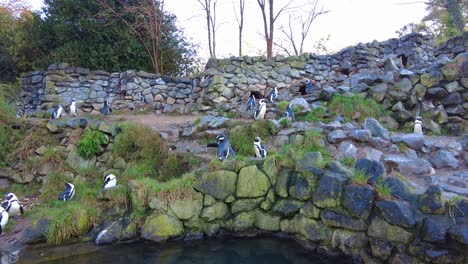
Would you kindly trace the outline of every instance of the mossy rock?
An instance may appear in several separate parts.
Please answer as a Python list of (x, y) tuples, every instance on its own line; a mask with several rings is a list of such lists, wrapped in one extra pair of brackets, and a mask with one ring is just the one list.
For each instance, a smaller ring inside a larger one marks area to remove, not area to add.
[(179, 199), (173, 200), (169, 202), (169, 207), (174, 214), (181, 220), (187, 220), (193, 217), (197, 217), (200, 215), (203, 205), (203, 196), (201, 193), (193, 191), (193, 193), (188, 197), (183, 199)]
[(270, 189), (267, 194), (266, 199), (262, 202), (260, 207), (264, 210), (266, 210), (266, 211), (271, 209), (276, 200), (276, 196), (275, 192), (273, 188), (270, 188)]
[(257, 198), (253, 198), (239, 199), (232, 202), (231, 208), (231, 212), (234, 214), (244, 211), (250, 211), (254, 209), (258, 208), (264, 199), (263, 197), (259, 197)]
[(217, 199), (223, 200), (228, 197), (235, 194), (236, 188), (236, 184), (238, 175), (234, 172), (223, 170), (219, 170), (221, 171), (217, 171), (201, 175), (196, 178), (192, 186), (197, 190), (206, 194), (210, 194)]
[(317, 242), (322, 242), (331, 240), (332, 230), (326, 226), (320, 221), (314, 220), (309, 218), (302, 214), (297, 214), (294, 219), (295, 223), (296, 231), (305, 237), (309, 240)]
[(273, 211), (282, 215), (287, 216), (292, 216), (298, 212), (305, 202), (293, 199), (289, 198), (291, 199), (283, 199), (279, 200), (275, 203), (273, 207)]
[(315, 205), (322, 208), (326, 208), (338, 206), (340, 204), (340, 200), (344, 184), (346, 180), (345, 176), (341, 174), (327, 173), (321, 179), (314, 193), (313, 199)]
[(272, 231), (272, 232), (281, 230), (280, 229), (280, 216), (273, 215), (260, 209), (258, 209), (254, 212), (256, 212), (255, 226), (260, 229), (268, 231)]
[(263, 170), (265, 173), (269, 178), (272, 185), (275, 185), (278, 176), (279, 170), (276, 157), (274, 156), (269, 156), (267, 157), (266, 157), (264, 162), (263, 165)]
[(238, 197), (254, 198), (266, 195), (271, 185), (269, 180), (267, 176), (255, 166), (251, 166), (242, 168), (239, 174), (237, 185), (237, 189), (236, 193)]
[(236, 232), (245, 230), (249, 228), (253, 227), (254, 224), (256, 219), (256, 215), (255, 211), (251, 211), (249, 212), (244, 212), (240, 213), (237, 215), (231, 220), (227, 222), (226, 228), (227, 228), (232, 231)]
[(213, 205), (208, 207), (204, 207), (201, 217), (206, 220), (210, 222), (215, 220), (224, 218), (228, 213), (228, 208), (226, 204), (222, 202), (218, 202)]
[(407, 231), (400, 226), (392, 225), (383, 219), (379, 217), (374, 217), (371, 221), (368, 230), (368, 236), (378, 238), (390, 241), (400, 242), (406, 244), (410, 244), (413, 239), (413, 234)]
[(142, 238), (153, 241), (158, 242), (164, 241), (170, 238), (176, 237), (182, 235), (184, 231), (183, 223), (175, 217), (172, 217), (165, 214), (154, 214), (147, 217), (147, 218), (142, 228), (142, 235), (141, 233)]
[(290, 171), (284, 169), (282, 170), (281, 170), (278, 177), (277, 182), (275, 186), (275, 191), (277, 195), (286, 198), (284, 197), (288, 197), (288, 189), (290, 178)]

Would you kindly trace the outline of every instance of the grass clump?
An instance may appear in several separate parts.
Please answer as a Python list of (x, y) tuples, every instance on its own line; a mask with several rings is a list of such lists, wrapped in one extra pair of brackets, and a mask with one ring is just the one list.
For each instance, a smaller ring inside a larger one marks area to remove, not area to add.
[(282, 110), (280, 111), (285, 111), (289, 103), (286, 101), (283, 100), (277, 103), (277, 109)]
[(363, 122), (365, 118), (370, 117), (377, 118), (386, 114), (387, 112), (384, 107), (372, 98), (364, 98), (358, 95), (355, 95), (350, 97), (337, 94), (332, 97), (332, 99), (328, 109), (336, 114), (340, 114), (348, 121), (352, 120), (358, 114), (357, 118), (359, 123)]
[(315, 108), (310, 112), (307, 115), (298, 117), (297, 119), (300, 121), (315, 122), (322, 122), (327, 120), (329, 116), (327, 109), (321, 106)]
[(281, 126), (281, 127), (286, 128), (291, 127), (292, 123), (290, 119), (288, 118), (283, 118), (279, 120), (279, 122)]
[(236, 153), (241, 155), (248, 156), (255, 156), (253, 144), (255, 137), (260, 137), (264, 143), (268, 143), (270, 136), (276, 134), (277, 130), (273, 122), (266, 120), (259, 120), (251, 123), (247, 125), (242, 125), (235, 127), (230, 131), (230, 135), (229, 137), (231, 145)]
[(360, 185), (366, 185), (368, 180), (368, 178), (364, 170), (360, 169), (356, 169), (353, 174), (350, 178), (350, 182), (353, 184)]
[(356, 163), (356, 159), (352, 157), (346, 156), (347, 157), (343, 157), (340, 161), (343, 165), (350, 167), (354, 167), (355, 163)]
[(393, 190), (391, 186), (387, 185), (389, 184), (385, 182), (381, 179), (375, 184), (374, 188), (377, 193), (378, 197), (383, 200), (388, 200), (392, 198), (392, 194), (391, 196)]
[(89, 129), (84, 134), (81, 138), (78, 144), (77, 153), (82, 157), (86, 159), (92, 158), (93, 157), (99, 154), (103, 151), (102, 145), (108, 142), (107, 138), (103, 132), (97, 130)]

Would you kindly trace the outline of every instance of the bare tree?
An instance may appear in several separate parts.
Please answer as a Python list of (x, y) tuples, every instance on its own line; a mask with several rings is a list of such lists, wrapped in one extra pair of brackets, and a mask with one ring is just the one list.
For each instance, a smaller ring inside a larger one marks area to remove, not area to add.
[(31, 7), (30, 3), (26, 0), (0, 0), (0, 7), (5, 9), (11, 14), (15, 16), (19, 15), (23, 11), (31, 9)]
[(274, 29), (274, 25), (277, 19), (281, 13), (291, 8), (290, 6), (293, 0), (291, 0), (285, 5), (281, 8), (279, 10), (275, 15), (274, 10), (274, 0), (268, 0), (268, 18), (266, 12), (266, 0), (256, 0), (261, 10), (262, 14), (263, 21), (264, 27), (264, 37), (266, 42), (267, 48), (267, 57), (269, 58), (273, 57), (273, 49)]
[[(113, 17), (122, 21), (130, 30), (143, 46), (147, 54), (151, 60), (154, 73), (160, 73), (161, 71), (159, 61), (160, 54), (159, 54), (162, 35), (162, 30), (164, 15), (164, 0), (142, 0), (138, 5), (132, 5), (127, 2), (129, 1), (122, 0), (118, 0), (123, 7), (124, 13), (117, 10), (105, 0), (100, 0), (101, 5), (107, 13)], [(127, 15), (131, 13), (131, 17)]]
[(202, 7), (206, 14), (206, 18), (208, 37), (208, 43), (210, 55), (210, 57), (216, 58), (216, 10), (217, 0), (197, 0), (198, 2)]
[(238, 23), (239, 31), (239, 56), (242, 56), (242, 36), (244, 21), (244, 20), (245, 0), (239, 0), (239, 17), (236, 12), (236, 19)]
[[(287, 27), (281, 27), (281, 31), (285, 36), (292, 47), (295, 55), (299, 55), (303, 53), (304, 42), (308, 35), (312, 24), (318, 16), (331, 12), (329, 10), (325, 10), (317, 7), (319, 0), (313, 0), (306, 6), (310, 6), (310, 8), (306, 9), (305, 14), (308, 14), (304, 17), (303, 13), (295, 17), (294, 17), (290, 13)], [(300, 33), (299, 42), (295, 36), (294, 32), (299, 32), (296, 29), (295, 31), (294, 22), (297, 21), (301, 30), (300, 29)], [(287, 48), (280, 44), (274, 43), (285, 51)], [(291, 52), (286, 52), (289, 54)]]

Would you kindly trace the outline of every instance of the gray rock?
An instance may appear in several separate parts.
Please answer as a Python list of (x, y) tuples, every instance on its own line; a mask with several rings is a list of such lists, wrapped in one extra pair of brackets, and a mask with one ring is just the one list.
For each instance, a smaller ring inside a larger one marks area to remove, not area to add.
[(23, 231), (19, 240), (24, 243), (29, 244), (34, 244), (41, 243), (46, 241), (46, 236), (47, 232), (50, 222), (48, 219), (43, 218), (36, 222), (36, 224), (25, 228)]
[(416, 223), (414, 216), (414, 213), (409, 204), (405, 202), (397, 201), (388, 201), (384, 200), (382, 201), (378, 201), (376, 204), (385, 220), (392, 224), (410, 228), (414, 227)]
[(307, 111), (307, 112), (311, 110), (309, 104), (305, 99), (301, 97), (297, 97), (290, 101), (290, 104), (293, 106), (297, 105), (298, 106), (302, 107), (303, 111)]
[(373, 204), (374, 198), (374, 192), (373, 188), (369, 185), (362, 185), (364, 186), (356, 185), (347, 185), (344, 187), (343, 200), (343, 207), (354, 217), (362, 219), (367, 219), (370, 215)]
[(336, 227), (340, 227), (352, 230), (359, 231), (363, 231), (367, 230), (367, 223), (365, 220), (361, 219), (356, 219), (349, 216), (344, 213), (339, 212), (330, 210), (322, 210), (320, 216), (322, 221), (328, 226)]
[(347, 157), (348, 158), (355, 158), (357, 154), (358, 149), (352, 143), (348, 141), (344, 141), (339, 145), (337, 158), (340, 159)]
[(382, 162), (377, 160), (361, 159), (360, 159), (356, 162), (355, 166), (355, 170), (360, 170), (364, 171), (364, 172), (368, 178), (368, 183), (372, 184), (376, 183), (380, 178), (384, 177), (385, 173), (385, 168)]
[(200, 123), (195, 126), (198, 128), (213, 129), (217, 129), (225, 126), (227, 121), (229, 121), (229, 118), (223, 117), (217, 117), (210, 115), (206, 115), (201, 119)]
[(391, 142), (396, 143), (398, 143), (403, 142), (409, 147), (413, 149), (420, 150), (424, 145), (424, 136), (420, 134), (416, 134), (412, 133), (413, 134), (396, 135), (391, 137)]
[(372, 133), (373, 136), (378, 137), (379, 137), (385, 140), (389, 140), (390, 139), (389, 135), (389, 131), (380, 124), (376, 119), (372, 118), (367, 118), (364, 120), (363, 127), (365, 129), (369, 129)]
[(444, 150), (439, 150), (429, 156), (429, 161), (437, 169), (449, 167), (447, 168), (457, 169), (459, 166), (459, 162), (454, 156), (451, 152)]
[(369, 141), (372, 136), (372, 134), (371, 130), (367, 129), (356, 129), (350, 131), (348, 137), (349, 135), (349, 138), (356, 141), (365, 142)]
[(345, 131), (341, 130), (337, 130), (330, 132), (328, 135), (328, 141), (333, 144), (338, 143), (346, 139), (347, 137), (347, 135)]
[(432, 173), (433, 171), (432, 165), (427, 160), (419, 158), (420, 159), (411, 159), (405, 156), (399, 155), (390, 154), (388, 155), (384, 155), (383, 162), (387, 168), (393, 169), (397, 169), (399, 171), (403, 174), (423, 175)]

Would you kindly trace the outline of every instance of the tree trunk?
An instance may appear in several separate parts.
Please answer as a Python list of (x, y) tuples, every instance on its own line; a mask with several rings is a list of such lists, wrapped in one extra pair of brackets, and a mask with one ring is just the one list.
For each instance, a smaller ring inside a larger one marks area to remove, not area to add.
[(460, 0), (444, 0), (443, 3), (445, 7), (449, 13), (452, 18), (454, 26), (459, 32), (463, 32), (464, 31), (465, 23), (462, 13), (461, 8), (459, 1)]
[(273, 56), (273, 43), (274, 27), (274, 23), (275, 17), (274, 19), (273, 5), (274, 0), (269, 0), (269, 35), (267, 39), (267, 58), (272, 58)]
[(210, 17), (211, 19), (210, 9), (211, 5), (210, 0), (205, 0), (205, 7), (207, 23), (208, 39), (209, 49), (210, 57), (213, 57), (213, 52), (211, 42), (212, 44), (211, 37), (211, 24)]

